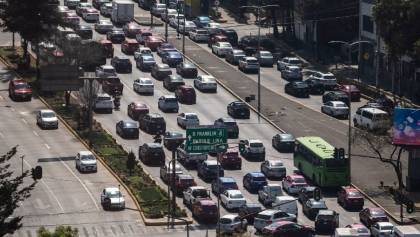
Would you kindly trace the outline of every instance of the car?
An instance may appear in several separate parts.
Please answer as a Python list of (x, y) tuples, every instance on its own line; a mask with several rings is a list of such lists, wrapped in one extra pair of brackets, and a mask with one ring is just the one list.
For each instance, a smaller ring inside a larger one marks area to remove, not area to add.
[(217, 205), (214, 201), (205, 199), (200, 199), (192, 204), (192, 216), (200, 223), (217, 223), (218, 211)]
[(118, 77), (108, 77), (105, 79), (101, 80), (102, 84), (102, 91), (111, 95), (115, 96), (116, 94), (121, 95), (123, 94), (123, 85)]
[(110, 17), (112, 13), (112, 3), (107, 3), (103, 4), (100, 8), (100, 14), (105, 17)]
[(321, 106), (321, 112), (329, 115), (333, 117), (337, 117), (345, 119), (347, 119), (349, 115), (349, 108), (344, 102), (340, 101), (328, 101)]
[(194, 178), (194, 177), (188, 174), (176, 174), (175, 179), (175, 191), (177, 195), (180, 195), (188, 188), (196, 185)]
[(25, 80), (21, 79), (13, 79), (15, 80), (10, 80), (8, 89), (10, 98), (15, 101), (20, 100), (31, 101), (32, 95), (33, 92), (31, 87)]
[(162, 20), (163, 21), (167, 23), (169, 23), (169, 17), (172, 15), (177, 15), (178, 13), (179, 12), (175, 9), (167, 9), (167, 11), (162, 12), (160, 16)]
[(121, 51), (126, 54), (130, 55), (134, 55), (134, 53), (139, 47), (139, 43), (134, 39), (126, 39), (122, 42), (121, 47)]
[(209, 38), (209, 34), (207, 30), (203, 29), (194, 29), (189, 32), (189, 37), (192, 41), (199, 42), (207, 42)]
[(179, 109), (179, 106), (177, 98), (173, 95), (165, 95), (158, 98), (158, 107), (161, 111), (166, 112), (172, 112), (177, 113)]
[(218, 224), (220, 227), (220, 233), (223, 234), (228, 234), (241, 233), (246, 232), (247, 228), (247, 223), (246, 219), (244, 220), (241, 218), (236, 214), (228, 214), (221, 217), (220, 218)]
[(111, 59), (111, 64), (115, 69), (117, 73), (131, 73), (132, 71), (132, 64), (129, 57), (123, 56), (116, 56)]
[(75, 9), (76, 7), (80, 2), (80, 0), (64, 0), (64, 6), (66, 6), (71, 9)]
[(357, 86), (353, 85), (344, 85), (338, 84), (337, 89), (346, 93), (350, 97), (351, 101), (355, 101), (359, 102), (361, 98), (361, 93)]
[(241, 156), (249, 160), (251, 160), (264, 161), (266, 153), (265, 148), (263, 142), (257, 139), (248, 139), (246, 140), (241, 140), (240, 139), (239, 144), (244, 146), (244, 149), (240, 150)]
[(241, 206), (238, 210), (238, 214), (242, 220), (243, 219), (246, 220), (248, 224), (253, 225), (254, 221), (254, 219), (257, 215), (258, 213), (262, 211), (263, 208), (261, 204), (257, 203), (253, 203), (247, 202), (245, 205)]
[(84, 10), (83, 10), (82, 14), (82, 18), (87, 22), (97, 22), (99, 19), (99, 11), (93, 8), (88, 8)]
[(183, 62), (183, 57), (181, 53), (177, 51), (169, 51), (162, 54), (162, 63), (168, 64), (171, 67), (175, 67), (179, 64)]
[(204, 92), (205, 91), (210, 91), (216, 93), (217, 91), (217, 85), (216, 80), (213, 76), (207, 75), (200, 75), (195, 79), (194, 80), (194, 87), (199, 90)]
[(43, 129), (53, 128), (54, 129), (58, 129), (58, 119), (56, 114), (54, 111), (47, 109), (43, 109), (38, 111), (36, 117), (36, 121), (37, 125)]
[(274, 135), (272, 138), (272, 147), (281, 152), (294, 152), (295, 148), (295, 138), (292, 134), (286, 133), (281, 133)]
[[(255, 36), (250, 35), (248, 36), (242, 36), (238, 43), (238, 48), (244, 50), (244, 51), (247, 56), (251, 56), (256, 54), (258, 50), (257, 48), (258, 46), (258, 38)], [(261, 40), (260, 41), (261, 43)], [(261, 45), (260, 46), (261, 48)]]
[(387, 216), (383, 210), (380, 208), (375, 207), (371, 208), (365, 208), (359, 212), (359, 217), (360, 221), (364, 224), (369, 228), (372, 225), (377, 222), (389, 222), (389, 220)]
[(175, 170), (173, 170), (174, 166), (174, 163), (170, 163), (168, 162), (161, 166), (160, 169), (160, 177), (164, 183), (168, 183), (173, 180), (175, 174), (176, 175), (183, 174), (183, 171), (180, 164), (176, 162), (175, 163)]
[(271, 52), (269, 51), (261, 51), (257, 52), (257, 53), (255, 57), (259, 60), (258, 61), (261, 66), (272, 67), (274, 62), (274, 58)]
[(266, 236), (271, 236), (275, 237), (279, 236), (290, 237), (311, 237), (315, 236), (315, 231), (312, 227), (305, 225), (303, 225), (288, 221), (278, 221), (280, 222), (275, 222), (265, 227), (264, 228), (261, 232)]
[(113, 25), (111, 21), (109, 20), (99, 20), (94, 26), (95, 31), (96, 31), (101, 34), (105, 34), (113, 30)]
[(315, 218), (320, 210), (326, 210), (328, 209), (326, 205), (325, 200), (322, 199), (318, 200), (312, 198), (306, 201), (307, 202), (302, 203), (302, 212), (311, 220)]
[(141, 94), (146, 94), (153, 95), (154, 93), (154, 85), (153, 81), (149, 78), (137, 78), (139, 79), (135, 79), (133, 83), (133, 90), (138, 93)]
[(116, 134), (117, 134), (121, 137), (126, 139), (129, 138), (134, 139), (138, 139), (139, 137), (139, 128), (137, 122), (120, 120), (122, 121), (117, 122), (116, 125)]
[(170, 65), (164, 64), (155, 64), (152, 68), (151, 73), (152, 77), (153, 77), (158, 80), (162, 80), (166, 77), (172, 74), (172, 72), (169, 66)]
[(147, 36), (144, 41), (144, 45), (145, 47), (149, 47), (152, 51), (156, 51), (157, 49), (164, 41), (163, 39), (157, 36), (149, 35), (151, 36)]
[(125, 39), (125, 35), (123, 31), (121, 30), (116, 29), (112, 29), (112, 30), (107, 32), (106, 35), (106, 39), (111, 41), (114, 44), (121, 44)]
[(249, 119), (250, 117), (250, 110), (248, 106), (245, 102), (239, 101), (236, 101), (229, 103), (227, 107), (227, 112), (230, 117), (237, 119)]
[(102, 6), (103, 5), (106, 3), (110, 3), (112, 1), (108, 0), (92, 0), (92, 3), (93, 7), (97, 8), (95, 9), (100, 9)]
[(92, 4), (91, 4), (87, 2), (80, 2), (76, 7), (75, 11), (77, 14), (77, 15), (81, 16), (83, 11), (90, 8), (93, 8)]
[(187, 62), (184, 61), (184, 62), (178, 64), (176, 68), (176, 73), (183, 77), (184, 78), (196, 78), (198, 73), (198, 69), (197, 68), (193, 63)]
[(330, 72), (326, 73), (318, 72), (319, 71), (315, 71), (310, 74), (309, 79), (314, 79), (320, 81), (322, 85), (323, 84), (326, 89), (335, 89), (337, 85), (337, 80), (335, 76), (331, 73)]
[(146, 30), (142, 30), (142, 32), (136, 35), (136, 39), (139, 43), (143, 45), (145, 44), (145, 39), (146, 41), (147, 37), (151, 36), (154, 34), (150, 31)]
[(255, 193), (257, 192), (265, 186), (267, 185), (267, 180), (264, 174), (260, 172), (248, 172), (243, 178), (243, 187), (249, 191), (251, 193)]
[(100, 78), (117, 77), (117, 73), (115, 69), (112, 65), (100, 65), (102, 66), (98, 66), (95, 71), (95, 76)]
[(172, 44), (168, 43), (162, 43), (157, 49), (157, 54), (161, 57), (162, 57), (162, 53), (167, 50), (170, 51), (177, 51), (177, 50)]
[(89, 25), (76, 25), (74, 28), (75, 33), (79, 35), (82, 39), (92, 39), (93, 33), (92, 27)]
[(183, 142), (184, 141), (184, 137), (183, 133), (174, 131), (168, 131), (164, 133), (163, 139), (163, 143), (166, 148), (170, 150), (171, 147), (177, 146)]
[(290, 81), (292, 81), (296, 80), (301, 81), (303, 78), (302, 70), (300, 67), (296, 66), (285, 66), (284, 70), (281, 71), (281, 75), (283, 79)]
[(304, 203), (306, 203), (309, 199), (314, 198), (314, 192), (316, 188), (315, 186), (305, 186), (307, 187), (303, 187), (298, 193), (298, 201), (303, 204)]
[(355, 230), (357, 233), (359, 237), (370, 237), (371, 235), (370, 231), (367, 227), (360, 223), (356, 223), (348, 225), (347, 224), (346, 228), (350, 228)]
[(248, 56), (240, 58), (238, 64), (238, 69), (244, 72), (257, 72), (260, 70), (260, 66), (257, 58), (253, 57), (249, 57)]
[(80, 171), (81, 172), (97, 172), (97, 162), (96, 158), (91, 151), (79, 151), (76, 155), (75, 159), (75, 163), (76, 169)]
[(301, 191), (301, 189), (307, 186), (309, 186), (308, 185), (304, 177), (300, 175), (287, 175), (282, 181), (282, 186), (285, 191), (289, 194), (296, 194)]
[(281, 160), (266, 160), (262, 162), (260, 166), (260, 171), (268, 178), (283, 179), (286, 175), (286, 168)]
[(226, 36), (228, 38), (228, 42), (233, 46), (238, 46), (238, 37), (237, 33), (234, 29), (230, 28), (217, 28), (215, 34), (218, 34)]
[(323, 84), (317, 80), (311, 79), (307, 79), (304, 81), (308, 84), (309, 88), (309, 92), (310, 94), (319, 95), (323, 95), (325, 93), (325, 89)]
[(353, 122), (355, 127), (359, 127), (365, 129), (369, 131), (380, 132), (385, 132), (389, 129), (390, 125), (390, 115), (386, 112), (382, 110), (375, 108), (365, 107), (361, 107), (357, 109), (355, 114), (353, 118)]
[(143, 145), (139, 146), (138, 153), (138, 157), (144, 164), (154, 166), (162, 166), (165, 162), (165, 155), (164, 150), (162, 145), (158, 143), (144, 143)]
[(196, 113), (182, 113), (177, 116), (177, 123), (180, 127), (185, 129), (186, 128), (189, 126), (198, 126), (199, 124), (199, 119)]
[(109, 94), (105, 93), (102, 93), (97, 95), (93, 106), (93, 110), (96, 112), (101, 112), (112, 113), (113, 109), (113, 102), (112, 98)]
[(160, 17), (160, 16), (164, 11), (165, 13), (166, 8), (166, 4), (160, 3), (155, 3), (152, 7), (151, 11), (150, 11), (152, 15), (159, 17)]
[(196, 94), (195, 90), (192, 86), (186, 85), (180, 85), (182, 86), (178, 86), (175, 91), (175, 95), (180, 103), (185, 104), (189, 104), (189, 105), (197, 103), (196, 102)]
[(228, 42), (228, 38), (227, 37), (223, 35), (222, 35), (213, 34), (209, 35), (207, 43), (208, 47), (211, 48), (213, 44), (217, 43), (218, 42)]
[(181, 21), (179, 25), (177, 31), (182, 34), (186, 33), (185, 34), (187, 35), (193, 30), (197, 28), (194, 22), (190, 21)]
[(149, 113), (149, 109), (147, 105), (143, 103), (139, 102), (131, 102), (127, 107), (127, 115), (131, 118), (136, 121), (138, 121), (145, 115)]
[(141, 27), (135, 23), (133, 22), (129, 22), (125, 24), (122, 29), (125, 34), (126, 37), (131, 38), (135, 38), (136, 35), (140, 33), (141, 33)]
[(231, 64), (236, 65), (238, 65), (240, 59), (244, 57), (246, 57), (246, 55), (244, 51), (239, 49), (234, 49), (226, 53), (225, 58), (225, 60)]
[(177, 87), (184, 85), (185, 85), (184, 78), (178, 75), (170, 75), (164, 78), (163, 85), (168, 91), (173, 92), (175, 91)]
[(105, 53), (106, 57), (108, 58), (112, 58), (114, 55), (114, 48), (112, 42), (108, 40), (104, 39), (97, 41), (103, 46)]
[(232, 45), (228, 42), (217, 42), (213, 44), (212, 45), (212, 53), (213, 53), (220, 57), (224, 57), (227, 53), (233, 50)]
[(221, 24), (219, 23), (214, 22), (210, 22), (207, 24), (208, 25), (202, 28), (206, 29), (209, 33), (210, 35), (218, 33), (217, 32), (217, 30), (221, 28)]
[(392, 99), (389, 98), (385, 95), (383, 94), (378, 97), (374, 99), (369, 101), (368, 104), (370, 103), (374, 103), (380, 106), (382, 107), (380, 109), (385, 111), (391, 115), (393, 114), (393, 112), (395, 105)]
[(392, 223), (388, 222), (377, 222), (373, 224), (372, 225), (370, 228), (372, 237), (373, 236), (374, 237), (390, 236), (394, 236), (394, 226)]
[(123, 195), (120, 191), (120, 187), (106, 187), (108, 188), (104, 188), (101, 194), (101, 204), (105, 210), (115, 209), (119, 209), (120, 210), (125, 209), (125, 200)]
[(270, 210), (265, 210), (257, 214), (257, 215), (254, 220), (254, 228), (255, 228), (257, 232), (261, 232), (268, 235), (267, 230), (268, 229), (274, 228), (272, 227), (274, 226), (268, 227), (273, 223), (280, 223), (284, 222), (296, 224), (297, 220), (297, 219), (296, 215), (290, 214), (280, 210), (272, 210), (268, 209)]
[(193, 21), (198, 28), (203, 28), (207, 26), (211, 21), (209, 17), (207, 16), (198, 16), (194, 18)]
[(277, 70), (282, 71), (284, 70), (286, 66), (297, 66), (301, 68), (303, 64), (301, 60), (295, 57), (286, 57), (282, 59), (277, 61)]
[(340, 101), (344, 102), (347, 106), (350, 104), (349, 99), (347, 94), (341, 91), (329, 91), (331, 92), (326, 92), (322, 97), (322, 103), (325, 103), (331, 101)]
[(319, 211), (315, 218), (315, 229), (317, 233), (330, 233), (330, 234), (334, 233), (335, 229), (339, 227), (339, 215), (340, 214), (335, 211), (331, 210), (319, 210)]
[(151, 49), (147, 47), (139, 47), (134, 53), (134, 59), (136, 60), (142, 56), (150, 56), (154, 57), (153, 56)]
[(214, 121), (214, 125), (218, 127), (222, 127), (226, 128), (227, 136), (228, 139), (235, 139), (239, 137), (239, 127), (234, 119), (233, 119), (229, 117), (221, 117), (223, 118), (219, 118)]
[(233, 168), (239, 170), (241, 169), (242, 165), (242, 160), (239, 156), (239, 153), (237, 149), (235, 148), (227, 148), (227, 150), (223, 153), (219, 153), (217, 158), (218, 158), (219, 161), (223, 168)]
[(177, 15), (170, 16), (169, 21), (169, 25), (174, 28), (177, 29), (180, 24), (184, 21), (185, 17), (183, 14), (175, 14)]
[(215, 160), (206, 160), (198, 164), (197, 168), (197, 172), (198, 176), (202, 178), (205, 182), (211, 181), (217, 178), (218, 177), (223, 177), (224, 175), (224, 170), (221, 166), (219, 162)]
[(151, 71), (152, 69), (156, 64), (156, 62), (153, 56), (154, 55), (142, 55), (136, 59), (136, 67), (140, 69), (142, 71)]
[(240, 190), (226, 190), (220, 194), (220, 199), (223, 206), (228, 210), (236, 210), (241, 206), (245, 205), (246, 204), (246, 200), (242, 194)]
[(204, 187), (200, 186), (192, 186), (183, 191), (183, 204), (190, 208), (192, 208), (192, 204), (199, 200), (211, 200), (210, 194), (208, 190)]
[(145, 115), (139, 120), (139, 125), (140, 129), (150, 134), (155, 135), (160, 134), (164, 134), (166, 130), (166, 123), (164, 119), (160, 114), (154, 113), (150, 113)]
[[(273, 203), (276, 201), (277, 197), (281, 196), (283, 195), (281, 185), (280, 185), (276, 183), (269, 183), (260, 190), (258, 192), (258, 201), (267, 207), (272, 207)], [(273, 207), (276, 209), (281, 209), (280, 206), (278, 207)]]
[(308, 85), (304, 82), (298, 81), (292, 81), (294, 82), (290, 82), (285, 85), (285, 93), (298, 97), (307, 98), (309, 98), (309, 89)]
[(219, 177), (219, 178), (214, 180), (211, 185), (211, 191), (216, 195), (220, 194), (227, 190), (237, 190), (239, 189), (235, 179), (231, 177)]

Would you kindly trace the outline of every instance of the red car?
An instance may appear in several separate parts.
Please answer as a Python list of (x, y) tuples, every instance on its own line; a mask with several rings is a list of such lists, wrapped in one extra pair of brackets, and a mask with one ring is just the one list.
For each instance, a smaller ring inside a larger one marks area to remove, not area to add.
[(229, 42), (229, 40), (226, 36), (222, 35), (211, 35), (213, 36), (209, 37), (208, 42), (208, 47), (211, 47), (214, 43), (219, 42)]
[(239, 157), (239, 153), (237, 149), (235, 148), (228, 148), (226, 152), (224, 153), (219, 153), (218, 158), (219, 161), (223, 168), (230, 167), (240, 170), (241, 168), (242, 163), (242, 159)]
[(282, 181), (282, 183), (283, 189), (287, 191), (287, 193), (292, 194), (298, 194), (302, 189), (303, 188), (308, 186), (308, 185), (304, 177), (300, 175), (287, 175)]
[(362, 195), (357, 189), (350, 187), (341, 187), (341, 188), (338, 192), (337, 202), (342, 205), (345, 209), (362, 209), (364, 205), (364, 199)]
[(127, 112), (128, 116), (134, 120), (138, 121), (145, 115), (149, 113), (149, 109), (147, 105), (143, 103), (137, 102), (133, 102), (128, 105)]
[(141, 29), (140, 26), (133, 22), (130, 22), (125, 25), (124, 25), (122, 29), (123, 29), (125, 36), (131, 38), (135, 38), (137, 34), (141, 33)]
[(361, 96), (361, 92), (360, 91), (355, 85), (338, 85), (338, 90), (342, 91), (349, 95), (351, 92), (351, 101), (360, 101)]
[(145, 47), (149, 47), (152, 51), (156, 51), (157, 49), (164, 41), (163, 39), (157, 36), (155, 36), (151, 35), (153, 36), (148, 36), (145, 40), (145, 44), (144, 42)]
[(366, 208), (359, 212), (359, 215), (360, 221), (368, 227), (377, 222), (389, 222), (389, 220), (387, 216), (384, 211), (380, 208)]
[(121, 47), (121, 51), (126, 54), (133, 55), (135, 51), (139, 48), (139, 44), (136, 40), (132, 39), (125, 39), (123, 43), (122, 41)]
[(188, 85), (180, 85), (182, 86), (178, 86), (175, 91), (175, 95), (180, 103), (187, 104), (195, 104), (196, 102), (196, 94), (195, 90), (192, 86)]
[(210, 200), (199, 200), (192, 204), (192, 215), (198, 222), (203, 223), (203, 222), (208, 223), (216, 223), (218, 218), (218, 210), (217, 205), (214, 201)]
[(103, 40), (99, 40), (99, 43), (104, 47), (105, 53), (107, 58), (112, 58), (114, 54), (114, 48), (112, 42), (108, 40), (104, 39)]
[(24, 100), (31, 101), (32, 94), (32, 90), (29, 84), (25, 81), (21, 79), (16, 79), (18, 80), (11, 80), (9, 83), (9, 95), (11, 99), (16, 100), (21, 99), (19, 100)]
[(298, 224), (294, 222), (286, 221), (280, 221), (271, 224), (263, 228), (262, 232), (264, 236), (275, 237), (310, 237), (315, 236), (315, 231), (312, 227), (305, 225)]
[(195, 180), (194, 180), (193, 176), (192, 176), (188, 174), (177, 174), (175, 179), (175, 183), (176, 191), (178, 195), (182, 194), (186, 189), (192, 186), (196, 186)]

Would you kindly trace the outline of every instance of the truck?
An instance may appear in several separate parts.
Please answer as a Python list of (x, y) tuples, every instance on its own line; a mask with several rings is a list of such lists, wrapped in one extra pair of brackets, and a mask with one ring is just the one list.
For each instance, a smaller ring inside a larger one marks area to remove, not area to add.
[(271, 205), (275, 200), (277, 196), (281, 196), (282, 194), (282, 188), (280, 184), (269, 184), (265, 186), (264, 185), (263, 189), (258, 191), (258, 200), (265, 206), (271, 206)]
[(207, 160), (207, 154), (197, 153), (190, 153), (185, 150), (183, 144), (179, 147), (178, 146), (176, 153), (177, 153), (178, 161), (184, 165), (187, 166), (192, 166), (196, 165), (201, 162)]
[(240, 140), (239, 144), (244, 147), (244, 149), (240, 149), (241, 156), (242, 156), (247, 159), (252, 159), (265, 161), (265, 149), (264, 145), (261, 140), (254, 139), (250, 139), (248, 140)]
[(113, 23), (118, 24), (124, 24), (133, 21), (134, 17), (134, 3), (130, 1), (117, 0), (112, 2), (112, 8), (111, 19)]

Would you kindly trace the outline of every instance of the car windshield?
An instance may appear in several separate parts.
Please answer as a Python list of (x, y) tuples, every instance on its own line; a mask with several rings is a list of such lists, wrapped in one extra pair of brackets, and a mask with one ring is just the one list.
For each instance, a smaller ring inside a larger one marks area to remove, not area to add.
[(375, 121), (388, 120), (388, 115), (386, 114), (376, 114), (373, 119)]
[(175, 138), (182, 138), (183, 136), (183, 134), (181, 133), (170, 133), (168, 137)]
[(143, 57), (143, 61), (150, 62), (154, 62), (155, 61), (153, 57)]
[(197, 115), (193, 114), (188, 114), (184, 117), (186, 117), (186, 119), (198, 119)]
[(324, 76), (324, 79), (329, 80), (335, 80), (335, 77), (333, 76), (331, 76), (327, 75), (329, 76)]
[(115, 69), (113, 68), (104, 68), (104, 72), (109, 73), (115, 73)]
[(250, 147), (263, 147), (263, 144), (261, 143), (250, 143)]
[(217, 211), (217, 206), (215, 205), (203, 205), (202, 207), (204, 212), (213, 212), (213, 213)]
[(172, 103), (176, 103), (177, 101), (177, 99), (175, 98), (167, 98), (166, 97), (165, 102)]
[(169, 52), (169, 55), (168, 56), (172, 58), (182, 58), (181, 54), (180, 54), (176, 52)]
[(296, 88), (306, 88), (309, 86), (305, 83), (297, 83), (295, 84)]
[(368, 229), (366, 228), (358, 228), (357, 231), (360, 235), (361, 234), (369, 233)]
[(125, 123), (124, 126), (126, 128), (137, 128), (137, 124), (135, 123)]
[(266, 220), (270, 220), (271, 219), (271, 215), (259, 214), (256, 216), (256, 218)]
[(272, 161), (271, 164), (272, 167), (283, 167), (283, 163), (280, 161)]
[(336, 107), (341, 108), (347, 108), (347, 105), (343, 103), (336, 103)]
[(199, 34), (207, 35), (208, 33), (208, 31), (206, 30), (197, 30), (196, 33)]
[(238, 102), (240, 103), (236, 103), (233, 105), (237, 108), (245, 108), (248, 106), (244, 103)]
[(221, 218), (220, 221), (221, 224), (230, 224), (232, 222), (231, 219), (227, 218)]
[(210, 22), (210, 18), (206, 17), (198, 17), (199, 21), (204, 23), (205, 22)]
[(372, 210), (371, 213), (372, 216), (375, 217), (380, 217), (385, 216), (385, 213), (381, 210)]
[(301, 61), (296, 59), (292, 59), (288, 62), (290, 63), (288, 64), (297, 65), (301, 64)]
[(42, 112), (42, 117), (47, 118), (52, 118), (56, 117), (56, 116), (54, 112), (44, 112), (43, 114)]
[(119, 63), (122, 63), (127, 64), (131, 63), (130, 60), (131, 59), (119, 59)]
[(306, 183), (305, 179), (303, 178), (294, 178), (293, 181), (294, 183), (298, 183), (302, 184)]
[(228, 122), (224, 122), (225, 125), (230, 126), (235, 126), (238, 124), (234, 121), (230, 121)]
[(14, 87), (17, 89), (30, 89), (30, 86), (27, 84), (18, 84)]
[(322, 200), (318, 201), (316, 201), (312, 202), (312, 208), (315, 208), (322, 209), (326, 208), (326, 205), (324, 201)]
[(203, 189), (198, 189), (200, 190), (196, 190), (193, 192), (193, 196), (197, 198), (204, 198), (208, 197), (208, 193), (207, 190)]
[(219, 166), (215, 164), (216, 165), (210, 165), (206, 166), (209, 168), (207, 169), (213, 170), (217, 170)]
[(260, 55), (263, 56), (268, 57), (272, 56), (271, 53), (267, 52), (261, 52)]
[(297, 73), (301, 72), (301, 69), (296, 67), (291, 67), (288, 69), (292, 72)]
[(231, 47), (230, 43), (224, 42), (220, 42), (220, 47), (229, 47), (230, 48)]
[(109, 194), (109, 197), (112, 198), (118, 198), (122, 197), (122, 195), (118, 190), (117, 192), (113, 192)]
[(282, 134), (281, 136), (282, 140), (287, 141), (293, 141), (294, 139), (293, 135), (289, 134)]
[(258, 64), (258, 60), (253, 59), (249, 59), (248, 58), (247, 63), (252, 64)]
[(95, 160), (95, 157), (92, 155), (83, 155), (82, 157), (81, 155), (81, 160), (85, 161), (90, 160)]
[(186, 25), (188, 27), (195, 27), (195, 24), (192, 22), (186, 22), (185, 26)]
[(330, 221), (334, 220), (334, 216), (332, 215), (318, 215), (318, 219), (320, 219)]

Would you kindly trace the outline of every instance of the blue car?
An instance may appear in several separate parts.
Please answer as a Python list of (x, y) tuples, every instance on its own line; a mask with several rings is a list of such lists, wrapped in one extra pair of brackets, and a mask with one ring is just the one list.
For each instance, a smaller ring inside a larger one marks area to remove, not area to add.
[(214, 180), (212, 183), (211, 188), (213, 193), (218, 194), (222, 193), (227, 190), (238, 190), (238, 186), (235, 179), (231, 177), (219, 177), (219, 179)]
[(193, 21), (198, 28), (203, 28), (207, 26), (210, 22), (211, 21), (209, 17), (207, 16), (197, 16)]
[(170, 51), (162, 53), (162, 63), (168, 64), (171, 67), (175, 67), (179, 64), (183, 62), (183, 57), (181, 53), (177, 51)]
[(247, 173), (243, 178), (243, 185), (249, 192), (253, 193), (258, 191), (264, 187), (266, 184), (267, 186), (267, 181), (266, 177), (263, 173), (259, 172), (249, 172), (251, 173)]

